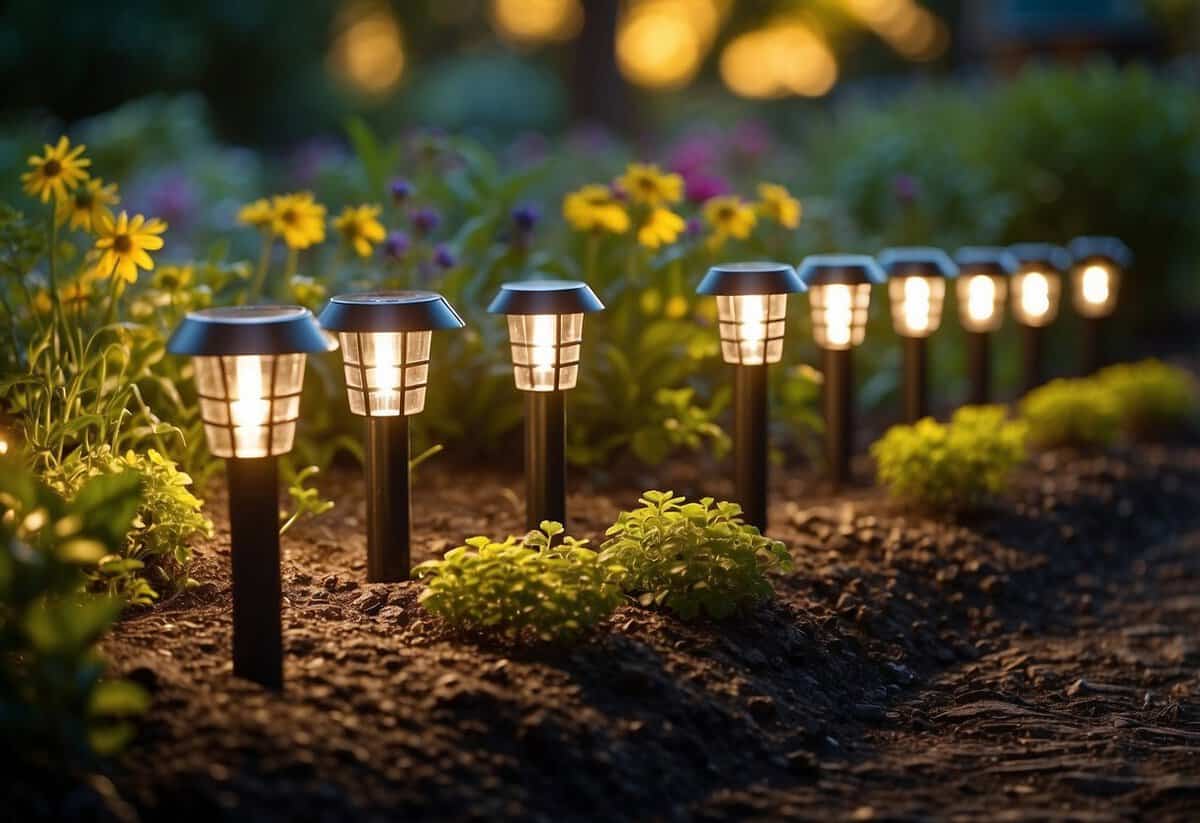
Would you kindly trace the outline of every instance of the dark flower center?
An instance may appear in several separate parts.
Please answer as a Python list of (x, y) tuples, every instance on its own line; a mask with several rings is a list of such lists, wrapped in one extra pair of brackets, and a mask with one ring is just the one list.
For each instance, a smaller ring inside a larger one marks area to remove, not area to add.
[(44, 176), (49, 177), (54, 177), (59, 175), (62, 171), (62, 166), (60, 162), (52, 159), (45, 162), (42, 168)]
[(288, 224), (293, 224), (296, 222), (297, 218), (296, 212), (292, 209), (285, 209), (281, 216), (282, 221)]
[(114, 238), (113, 247), (115, 251), (122, 254), (126, 254), (130, 252), (132, 248), (132, 241), (128, 234), (119, 234)]
[(75, 194), (75, 204), (78, 209), (83, 210), (90, 209), (94, 201), (94, 197), (91, 190), (81, 189)]

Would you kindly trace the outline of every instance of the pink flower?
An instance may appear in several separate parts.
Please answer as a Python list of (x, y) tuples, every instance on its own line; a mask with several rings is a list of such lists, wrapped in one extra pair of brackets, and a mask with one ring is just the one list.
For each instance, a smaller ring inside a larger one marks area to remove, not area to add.
[(698, 171), (682, 172), (685, 184), (685, 196), (690, 202), (701, 203), (713, 197), (730, 193), (731, 187), (722, 177), (697, 170)]

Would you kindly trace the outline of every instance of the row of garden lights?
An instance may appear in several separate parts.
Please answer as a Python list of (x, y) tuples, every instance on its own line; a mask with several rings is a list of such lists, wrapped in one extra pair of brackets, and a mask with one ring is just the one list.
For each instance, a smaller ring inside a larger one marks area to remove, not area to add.
[[(338, 348), (328, 331), (340, 337), (350, 411), (367, 419), (368, 581), (391, 582), (407, 579), (410, 571), (410, 490), (408, 417), (424, 410), (432, 331), (466, 325), (444, 297), (430, 292), (387, 292), (335, 296), (317, 321), (305, 308), (286, 306), (215, 308), (190, 313), (170, 341), (169, 352), (194, 356), (200, 410), (210, 451), (227, 460), (232, 544), (235, 674), (274, 688), (282, 686), (282, 640), (277, 458), (293, 448), (306, 355)], [(831, 478), (837, 487), (845, 478), (852, 448), (852, 349), (864, 339), (871, 285), (889, 278), (894, 326), (905, 341), (906, 398), (910, 419), (924, 415), (924, 341), (939, 326), (946, 279), (961, 274), (959, 296), (962, 320), (972, 339), (972, 402), (987, 402), (987, 336), (1001, 325), (1007, 278), (1012, 277), (1015, 318), (1028, 329), (1026, 362), (1036, 375), (1040, 331), (1055, 318), (1062, 275), (1072, 270), (1076, 306), (1084, 317), (1094, 319), (1112, 313), (1120, 272), (1128, 263), (1128, 250), (1113, 238), (1080, 238), (1073, 242), (1074, 269), (1067, 250), (1043, 244), (1018, 245), (1008, 249), (963, 248), (955, 261), (937, 248), (889, 249), (878, 256), (818, 255), (805, 258), (799, 269), (776, 263), (736, 263), (712, 268), (697, 291), (716, 296), (722, 357), (735, 366), (735, 494), (748, 522), (764, 530), (767, 522), (767, 366), (782, 359), (787, 293), (810, 290), (814, 336), (825, 356), (825, 409)], [(488, 311), (507, 315), (515, 382), (526, 398), (525, 456), (527, 525), (531, 530), (547, 519), (565, 523), (565, 392), (577, 385), (584, 314), (605, 308), (587, 284), (569, 281), (528, 281), (503, 285)]]

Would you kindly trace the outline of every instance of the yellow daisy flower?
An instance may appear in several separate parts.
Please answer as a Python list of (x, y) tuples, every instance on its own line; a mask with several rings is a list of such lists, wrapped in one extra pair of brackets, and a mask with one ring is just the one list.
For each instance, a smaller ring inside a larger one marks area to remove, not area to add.
[(756, 223), (756, 215), (753, 208), (736, 195), (728, 195), (710, 198), (703, 206), (703, 216), (714, 232), (709, 240), (710, 246), (718, 247), (729, 237), (743, 239), (748, 238)]
[(69, 220), (71, 229), (82, 229), (90, 233), (99, 223), (102, 215), (113, 216), (109, 207), (119, 203), (116, 183), (105, 184), (100, 178), (91, 178), (71, 194), (57, 212), (57, 221), (60, 226)]
[(782, 185), (767, 183), (760, 183), (757, 188), (760, 200), (758, 207), (761, 214), (765, 217), (772, 220), (785, 228), (794, 229), (799, 225), (802, 214), (802, 209), (799, 200), (791, 196), (787, 189)]
[(277, 196), (272, 201), (274, 212), (272, 228), (276, 235), (282, 238), (288, 247), (294, 249), (305, 249), (315, 244), (323, 242), (325, 238), (325, 222), (326, 210), (324, 206), (315, 202), (313, 195), (309, 191)]
[(167, 229), (166, 223), (158, 219), (147, 219), (141, 215), (135, 215), (131, 220), (123, 210), (115, 220), (108, 216), (102, 216), (98, 228), (98, 238), (94, 247), (102, 253), (97, 269), (101, 276), (116, 276), (128, 283), (136, 282), (138, 269), (153, 270), (155, 264), (146, 250), (157, 250), (163, 247), (163, 239), (160, 235)]
[(683, 218), (666, 208), (655, 208), (638, 231), (638, 240), (641, 245), (651, 249), (658, 249), (663, 245), (673, 243), (687, 226)]
[(237, 217), (238, 222), (261, 230), (265, 230), (271, 227), (275, 220), (275, 209), (270, 200), (266, 198), (261, 198), (253, 202), (245, 205), (239, 211)]
[(365, 258), (371, 255), (374, 245), (385, 240), (386, 230), (378, 219), (381, 210), (380, 206), (362, 205), (357, 207), (346, 207), (338, 218), (333, 221), (333, 226), (342, 236), (347, 245), (351, 246), (359, 256)]
[(688, 301), (686, 297), (677, 294), (670, 297), (667, 302), (665, 312), (666, 316), (672, 319), (679, 319), (685, 316), (688, 311)]
[(658, 165), (631, 163), (623, 176), (618, 179), (618, 183), (634, 202), (654, 207), (679, 202), (683, 196), (684, 184), (680, 174), (665, 173)]
[(27, 161), (32, 170), (23, 174), (21, 178), (25, 192), (31, 196), (39, 197), (43, 203), (48, 202), (51, 194), (60, 202), (81, 183), (89, 177), (85, 169), (92, 161), (82, 155), (86, 147), (82, 145), (72, 148), (68, 139), (64, 134), (55, 146), (45, 145), (43, 156), (30, 156)]
[(598, 184), (589, 184), (576, 191), (565, 195), (563, 206), (563, 216), (578, 231), (604, 231), (615, 234), (623, 234), (629, 229), (630, 219), (625, 207), (613, 195), (609, 187)]

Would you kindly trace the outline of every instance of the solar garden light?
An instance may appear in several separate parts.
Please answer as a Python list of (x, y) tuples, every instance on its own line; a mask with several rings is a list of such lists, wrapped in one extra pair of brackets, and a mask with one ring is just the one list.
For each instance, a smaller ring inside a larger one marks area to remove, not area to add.
[(1015, 319), (1022, 328), (1023, 342), (1023, 394), (1031, 391), (1043, 382), (1042, 362), (1044, 329), (1054, 321), (1057, 315), (1060, 301), (1062, 276), (1070, 267), (1070, 258), (1066, 250), (1056, 245), (1040, 243), (1026, 243), (1010, 246), (1009, 250), (1017, 260), (1018, 267), (1012, 278), (1012, 300)]
[(959, 268), (957, 283), (957, 301), (961, 324), (966, 332), (967, 340), (968, 403), (974, 405), (988, 404), (991, 397), (991, 335), (1002, 326), (1009, 277), (1019, 268), (1016, 259), (1006, 248), (990, 247), (963, 247), (956, 252), (955, 260)]
[(905, 417), (910, 424), (928, 415), (927, 340), (937, 329), (940, 323), (946, 288), (946, 280), (957, 275), (957, 266), (941, 249), (923, 247), (887, 248), (878, 255), (878, 262), (888, 276), (888, 287), (894, 328), (903, 341), (903, 381)]
[(168, 341), (168, 352), (192, 356), (200, 410), (208, 446), (213, 455), (225, 459), (228, 480), (233, 584), (233, 674), (276, 690), (282, 687), (282, 629), (277, 457), (292, 449), (299, 412), (306, 354), (331, 350), (335, 346), (326, 339), (309, 310), (294, 306), (245, 306), (205, 309), (189, 313)]
[(781, 360), (784, 339), (787, 295), (806, 289), (793, 267), (782, 263), (755, 262), (725, 264), (711, 268), (696, 290), (698, 294), (716, 296), (722, 359), (734, 366), (734, 432), (735, 496), (743, 511), (746, 522), (765, 532), (767, 524), (768, 430), (767, 365)]
[(1121, 276), (1131, 262), (1131, 252), (1122, 241), (1114, 237), (1077, 237), (1069, 245), (1069, 252), (1074, 260), (1071, 275), (1073, 305), (1084, 321), (1083, 354), (1084, 374), (1092, 374), (1105, 364), (1101, 333), (1104, 321), (1115, 309)]
[(411, 563), (411, 522), (409, 417), (424, 411), (433, 330), (463, 328), (463, 320), (442, 296), (432, 292), (408, 291), (340, 295), (333, 298), (320, 315), (320, 324), (327, 330), (339, 333), (350, 411), (366, 418), (366, 476), (368, 527), (367, 546), (367, 578), (369, 582), (396, 582), (409, 579)]
[(488, 312), (507, 315), (516, 388), (525, 392), (526, 415), (525, 426), (526, 519), (528, 529), (537, 529), (544, 520), (566, 523), (565, 467), (565, 391), (574, 388), (578, 378), (584, 314), (603, 310), (604, 306), (588, 285), (577, 281), (536, 280), (504, 284), (488, 308)]
[(828, 461), (831, 482), (836, 490), (849, 476), (850, 458), (853, 452), (853, 370), (852, 349), (863, 341), (868, 317), (871, 285), (885, 281), (884, 272), (872, 257), (865, 255), (812, 255), (802, 261), (798, 274), (809, 290), (814, 337), (817, 344), (823, 351), (824, 369), (824, 404)]

